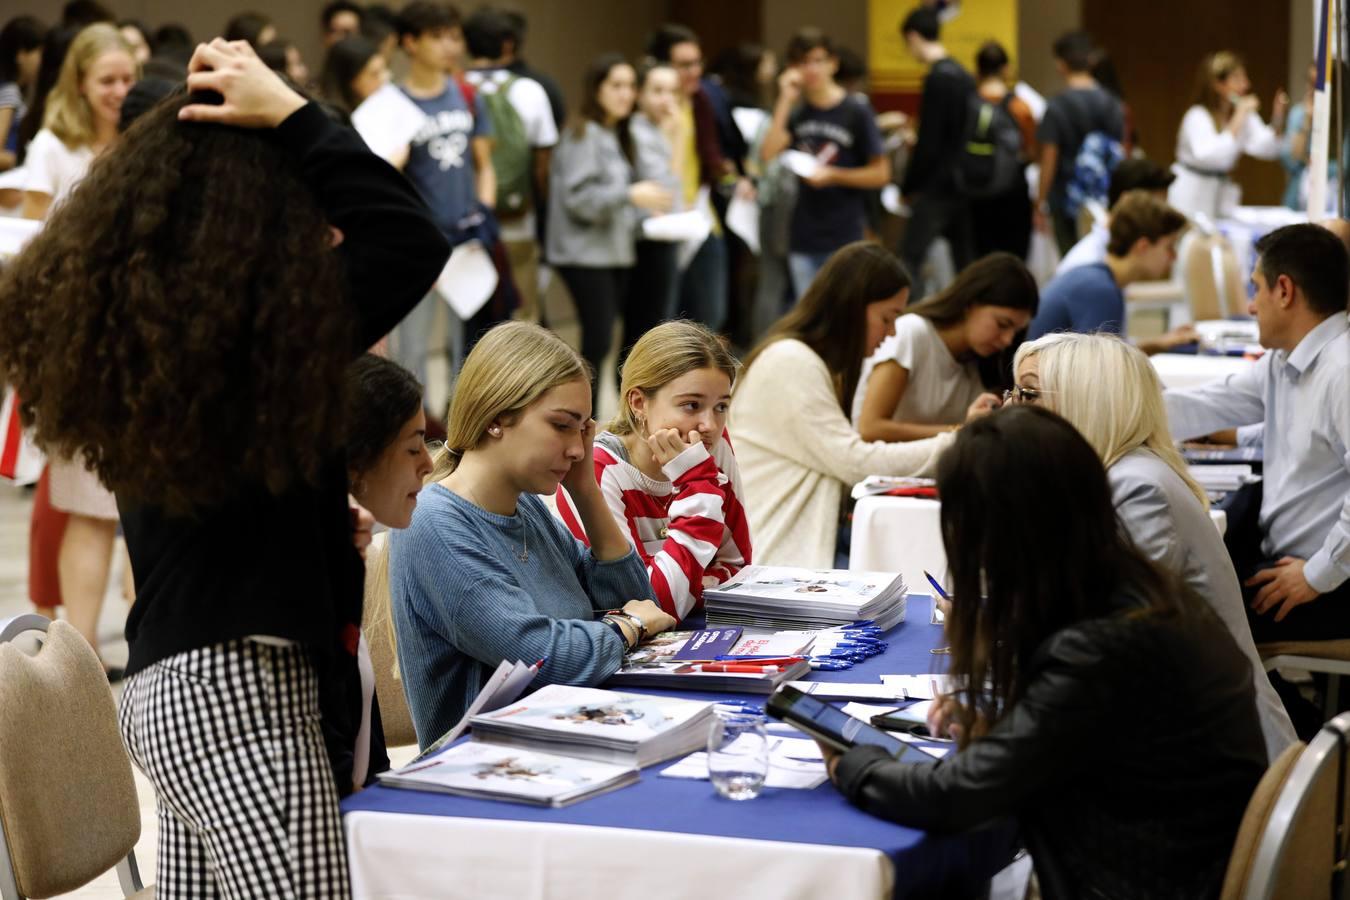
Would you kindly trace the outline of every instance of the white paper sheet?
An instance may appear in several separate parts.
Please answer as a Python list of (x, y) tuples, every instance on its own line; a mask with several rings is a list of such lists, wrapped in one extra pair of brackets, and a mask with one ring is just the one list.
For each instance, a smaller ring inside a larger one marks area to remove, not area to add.
[(0, 217), (0, 258), (12, 255), (17, 255), (27, 243), (41, 229), (43, 221), (10, 217)]
[(815, 174), (821, 167), (820, 161), (815, 157), (805, 152), (793, 149), (789, 149), (782, 152), (780, 158), (784, 165), (800, 178), (808, 178)]
[(480, 241), (472, 240), (455, 247), (436, 284), (436, 289), (460, 319), (467, 320), (480, 310), (497, 288), (498, 276), (489, 253)]
[(792, 681), (789, 685), (803, 692), (820, 699), (863, 699), (903, 701), (907, 699), (898, 688), (887, 684), (827, 682)]
[(668, 242), (676, 242), (697, 241), (701, 244), (711, 231), (711, 226), (707, 216), (698, 209), (649, 217), (642, 221), (643, 237), (649, 240)]
[(21, 191), (25, 189), (27, 184), (27, 172), (23, 166), (19, 166), (10, 169), (4, 172), (0, 172), (0, 190), (10, 190)]
[[(828, 777), (819, 747), (813, 740), (788, 738), (770, 737), (770, 763), (765, 782), (765, 787), (795, 789), (812, 789), (824, 783)], [(662, 777), (708, 780), (708, 754), (701, 751), (693, 753), (661, 771)]]
[(389, 160), (406, 148), (427, 119), (427, 115), (398, 88), (392, 84), (386, 84), (361, 103), (351, 115), (353, 126), (374, 153), (384, 159)]
[(753, 254), (760, 255), (759, 229), (759, 220), (760, 212), (758, 204), (753, 200), (733, 196), (727, 210), (726, 223), (729, 229), (746, 243)]
[(903, 692), (904, 699), (934, 700), (938, 693), (950, 693), (957, 689), (956, 680), (944, 675), (882, 675), (881, 679), (884, 684)]
[(750, 107), (737, 107), (732, 110), (732, 118), (747, 145), (753, 144), (758, 137), (761, 130), (769, 120), (769, 114), (763, 110)]

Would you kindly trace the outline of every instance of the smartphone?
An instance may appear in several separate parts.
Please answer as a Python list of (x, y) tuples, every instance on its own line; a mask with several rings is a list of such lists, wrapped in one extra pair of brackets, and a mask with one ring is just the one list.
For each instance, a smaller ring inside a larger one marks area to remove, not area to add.
[(768, 715), (790, 723), (828, 746), (841, 752), (862, 745), (879, 746), (896, 759), (919, 764), (933, 764), (935, 760), (906, 743), (871, 725), (845, 713), (841, 709), (785, 684), (767, 700), (766, 709)]

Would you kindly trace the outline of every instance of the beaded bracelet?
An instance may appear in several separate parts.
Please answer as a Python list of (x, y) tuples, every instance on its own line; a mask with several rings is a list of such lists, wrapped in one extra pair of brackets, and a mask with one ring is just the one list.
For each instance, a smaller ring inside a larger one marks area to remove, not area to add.
[(626, 633), (615, 616), (613, 614), (602, 617), (601, 621), (615, 632), (619, 637), (626, 649), (631, 649), (636, 646), (636, 642), (630, 644), (629, 639)]

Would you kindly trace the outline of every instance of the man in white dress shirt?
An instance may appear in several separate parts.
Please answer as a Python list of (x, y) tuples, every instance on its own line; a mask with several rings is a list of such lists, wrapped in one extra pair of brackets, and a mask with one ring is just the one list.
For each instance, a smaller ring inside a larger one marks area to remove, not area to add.
[(1256, 290), (1249, 310), (1257, 318), (1261, 344), (1271, 351), (1245, 371), (1201, 388), (1167, 392), (1166, 401), (1174, 437), (1192, 437), (1235, 426), (1264, 422), (1264, 486), (1259, 518), (1260, 546), (1244, 553), (1235, 547), (1235, 563), (1243, 580), (1256, 641), (1350, 638), (1350, 322), (1347, 318), (1347, 290), (1350, 274), (1345, 245), (1326, 227), (1299, 224), (1279, 229), (1257, 241), (1258, 260), (1251, 278)]

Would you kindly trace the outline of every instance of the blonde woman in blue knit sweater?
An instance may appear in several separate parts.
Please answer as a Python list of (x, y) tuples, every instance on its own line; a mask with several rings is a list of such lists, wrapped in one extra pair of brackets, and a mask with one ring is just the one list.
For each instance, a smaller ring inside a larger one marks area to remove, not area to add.
[[(505, 323), (489, 331), (470, 353), (458, 379), (449, 414), (447, 440), (407, 530), (393, 532), (390, 543), (390, 587), (400, 666), (419, 743), (423, 748), (455, 724), (495, 667), (503, 660), (546, 661), (534, 684), (596, 685), (617, 670), (624, 652), (644, 636), (667, 630), (676, 623), (650, 599), (652, 592), (645, 566), (610, 513), (594, 478), (591, 384), (585, 362), (553, 333), (526, 323)], [(561, 484), (567, 489), (590, 537), (590, 548), (576, 540), (536, 495), (554, 493)]]

